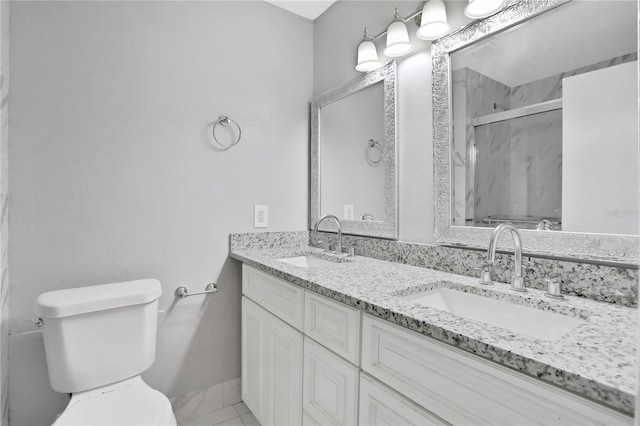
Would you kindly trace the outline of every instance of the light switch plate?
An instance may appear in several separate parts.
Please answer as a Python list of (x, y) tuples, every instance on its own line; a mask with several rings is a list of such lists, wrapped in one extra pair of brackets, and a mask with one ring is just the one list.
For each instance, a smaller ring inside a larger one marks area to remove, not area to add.
[(254, 228), (264, 228), (268, 227), (268, 205), (254, 205)]

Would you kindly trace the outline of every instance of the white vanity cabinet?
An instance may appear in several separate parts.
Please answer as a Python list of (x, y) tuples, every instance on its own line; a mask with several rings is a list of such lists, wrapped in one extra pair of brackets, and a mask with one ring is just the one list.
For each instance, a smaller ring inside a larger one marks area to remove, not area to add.
[(630, 417), (531, 377), (368, 314), (245, 265), (243, 271), (242, 327), (242, 398), (262, 425), (436, 425), (531, 425), (631, 425)]
[[(302, 368), (303, 338), (301, 330), (302, 318), (303, 290), (276, 278), (251, 268), (243, 268), (243, 291), (245, 295), (250, 294), (254, 299), (242, 297), (242, 398), (261, 425), (293, 425), (302, 423)], [(269, 306), (271, 310), (267, 311), (263, 306)], [(284, 316), (290, 323), (283, 321)]]
[(365, 314), (363, 318), (362, 343), (362, 370), (396, 390), (446, 422), (456, 425), (533, 425), (610, 425), (631, 424), (631, 418), (563, 390), (456, 348), (369, 315)]
[(304, 323), (304, 361), (303, 384), (303, 408), (310, 421), (323, 425), (358, 425), (358, 405), (360, 349), (360, 333), (361, 311), (310, 291), (305, 291)]
[(302, 288), (243, 264), (242, 333), (242, 398), (262, 425), (328, 424), (337, 425), (358, 425), (358, 414), (361, 311)]

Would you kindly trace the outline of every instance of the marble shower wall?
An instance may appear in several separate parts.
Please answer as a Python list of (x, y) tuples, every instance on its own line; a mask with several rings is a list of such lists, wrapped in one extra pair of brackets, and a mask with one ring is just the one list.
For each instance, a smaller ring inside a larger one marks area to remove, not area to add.
[[(454, 89), (459, 92), (454, 97), (455, 108), (454, 115), (465, 119), (465, 155), (454, 154), (454, 158), (467, 158), (465, 163), (454, 161), (454, 177), (465, 175), (465, 194), (464, 205), (460, 196), (454, 196), (456, 217), (465, 209), (465, 223), (481, 226), (494, 226), (483, 222), (488, 217), (505, 217), (510, 218), (530, 216), (553, 218), (558, 216), (561, 203), (561, 154), (562, 140), (561, 114), (557, 111), (477, 126), (473, 126), (473, 118), (512, 109), (512, 88), (489, 78), (469, 68), (454, 71)], [(461, 190), (461, 179), (456, 178), (454, 188)], [(455, 132), (456, 120), (454, 120), (454, 133), (459, 141), (462, 135)], [(464, 104), (464, 115), (461, 110), (460, 103)], [(458, 226), (464, 224), (453, 219)], [(527, 227), (523, 222), (519, 227)], [(454, 149), (459, 146), (454, 143)]]
[[(475, 127), (476, 162), (475, 183), (475, 223), (481, 227), (483, 218), (501, 216), (512, 218), (531, 216), (553, 219), (560, 217), (562, 182), (562, 110), (556, 110)], [(536, 223), (528, 224), (521, 221), (518, 226), (524, 228), (534, 228)]]
[[(473, 118), (509, 109), (510, 87), (481, 74), (469, 68), (464, 68), (453, 72), (454, 99), (453, 104), (454, 112), (453, 117), (454, 151), (453, 156), (454, 160), (452, 170), (454, 181), (454, 192), (453, 197), (455, 205), (454, 210), (455, 214), (454, 221), (456, 225), (464, 225), (467, 220), (474, 217), (474, 207), (476, 203), (474, 196), (475, 156)], [(498, 142), (505, 139), (507, 134), (495, 134), (495, 138)], [(486, 202), (496, 201), (494, 194), (487, 194)], [(458, 117), (462, 117), (464, 122)]]
[[(562, 115), (561, 110), (474, 127), (471, 120), (476, 117), (556, 99), (562, 98), (562, 82), (564, 78), (636, 60), (637, 52), (628, 54), (517, 86), (511, 87), (491, 79), (469, 68), (455, 70), (452, 77), (454, 90), (453, 99), (453, 185), (454, 214), (453, 221), (454, 225), (475, 224), (482, 227), (482, 220), (488, 216), (516, 217), (531, 216), (561, 221), (562, 177)], [(461, 122), (455, 117), (464, 117), (465, 125), (463, 132)], [(520, 222), (519, 227), (534, 227)]]

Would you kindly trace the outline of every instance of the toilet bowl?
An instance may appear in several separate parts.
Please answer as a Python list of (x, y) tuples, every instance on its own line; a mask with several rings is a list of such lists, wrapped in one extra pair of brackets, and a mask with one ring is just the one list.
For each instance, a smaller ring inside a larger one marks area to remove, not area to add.
[(176, 426), (176, 420), (169, 401), (163, 394), (145, 384), (139, 375), (115, 384), (92, 390), (74, 394), (66, 408), (59, 416), (52, 426), (83, 425), (89, 426), (98, 425), (139, 425), (143, 426), (156, 425)]
[(46, 292), (39, 296), (36, 307), (36, 314), (40, 317), (50, 382), (54, 390), (72, 395), (69, 403), (53, 424), (58, 425), (177, 425), (168, 397), (144, 383), (140, 374), (149, 368), (155, 360), (158, 300), (161, 294), (161, 284), (155, 279), (147, 279)]

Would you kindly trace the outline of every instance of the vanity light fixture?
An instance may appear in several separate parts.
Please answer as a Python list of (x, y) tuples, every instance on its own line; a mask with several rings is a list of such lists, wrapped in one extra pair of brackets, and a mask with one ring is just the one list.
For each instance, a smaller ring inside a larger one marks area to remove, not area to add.
[(447, 21), (445, 6), (443, 0), (429, 0), (424, 5), (422, 12), (421, 24), (416, 34), (418, 38), (425, 40), (434, 40), (442, 37), (450, 33), (451, 28)]
[(382, 66), (378, 59), (377, 51), (374, 42), (374, 38), (369, 35), (365, 26), (364, 32), (364, 36), (358, 47), (358, 61), (356, 66), (356, 70), (362, 72), (366, 72), (374, 70)]
[(404, 21), (400, 16), (397, 7), (394, 13), (394, 19), (387, 29), (386, 47), (383, 51), (385, 56), (394, 58), (403, 56), (411, 52), (413, 48), (409, 40), (409, 37), (406, 25)]
[(469, 0), (468, 5), (465, 7), (464, 12), (467, 17), (474, 19), (478, 19), (487, 17), (501, 10), (506, 4), (507, 0)]
[(365, 29), (364, 37), (358, 47), (358, 57), (356, 70), (362, 72), (372, 71), (383, 65), (378, 61), (378, 56), (374, 41), (386, 34), (386, 46), (383, 52), (385, 56), (394, 58), (403, 56), (411, 52), (413, 48), (410, 42), (406, 23), (411, 20), (421, 16), (421, 22), (416, 34), (418, 38), (425, 40), (434, 40), (449, 34), (450, 27), (447, 21), (445, 5), (443, 0), (427, 0), (422, 8), (406, 18), (400, 16), (396, 7), (393, 20), (386, 30), (375, 36), (370, 36)]

